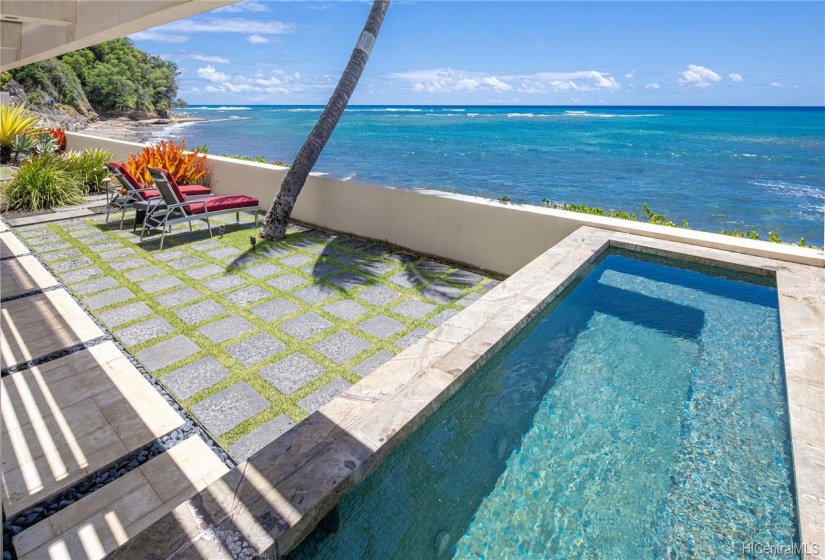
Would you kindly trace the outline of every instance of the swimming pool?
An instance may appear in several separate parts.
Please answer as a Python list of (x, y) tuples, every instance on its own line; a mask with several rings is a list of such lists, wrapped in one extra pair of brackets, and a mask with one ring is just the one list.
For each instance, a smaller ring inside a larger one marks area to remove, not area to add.
[(319, 528), (293, 552), (292, 557), (335, 558), (435, 557), (490, 558), (606, 557), (615, 558), (742, 556), (751, 542), (797, 543), (792, 460), (780, 346), (776, 290), (766, 279), (684, 269), (613, 250), (574, 286), (570, 288), (478, 372), (337, 506), (337, 532)]

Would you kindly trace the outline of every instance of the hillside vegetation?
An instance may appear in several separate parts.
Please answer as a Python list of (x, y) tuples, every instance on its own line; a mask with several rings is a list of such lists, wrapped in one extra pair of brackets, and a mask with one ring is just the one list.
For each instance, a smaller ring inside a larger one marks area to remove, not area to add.
[(129, 38), (121, 38), (12, 70), (10, 76), (22, 89), (33, 108), (49, 106), (52, 99), (58, 104), (93, 120), (98, 116), (167, 117), (174, 104), (177, 93), (176, 77), (179, 73), (177, 65), (137, 49)]

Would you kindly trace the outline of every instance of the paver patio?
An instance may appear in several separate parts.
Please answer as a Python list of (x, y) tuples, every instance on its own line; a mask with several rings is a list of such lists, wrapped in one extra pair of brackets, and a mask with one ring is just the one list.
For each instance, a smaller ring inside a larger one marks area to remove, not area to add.
[[(213, 224), (214, 239), (201, 224), (192, 232), (179, 229), (167, 236), (164, 250), (159, 250), (157, 235), (141, 241), (128, 222), (121, 231), (116, 223), (105, 225), (100, 217), (58, 222), (19, 231), (39, 255), (50, 255), (48, 264), (127, 349), (240, 461), (410, 345), (462, 308), (462, 299), (481, 295), (494, 281), (481, 274), (401, 251), (389, 246), (292, 225), (285, 240), (274, 243), (259, 241), (254, 251), (248, 238), (256, 232), (248, 221), (236, 226), (232, 215)], [(227, 222), (224, 236), (216, 235), (221, 221)]]

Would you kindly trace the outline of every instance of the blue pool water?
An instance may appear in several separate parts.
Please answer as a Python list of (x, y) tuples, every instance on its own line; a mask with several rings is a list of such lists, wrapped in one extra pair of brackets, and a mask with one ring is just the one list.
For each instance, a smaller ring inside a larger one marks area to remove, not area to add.
[[(539, 205), (543, 199), (641, 213), (642, 202), (678, 223), (686, 218), (692, 228), (711, 231), (756, 229), (764, 240), (772, 230), (789, 242), (801, 238), (820, 247), (823, 242), (823, 211), (825, 207), (825, 108), (638, 107), (443, 107), (377, 107), (349, 106), (314, 169), (331, 176), (400, 187), (435, 189), (491, 198), (507, 196), (514, 202)], [(321, 107), (250, 106), (246, 107), (193, 106), (184, 112), (206, 120), (161, 131), (157, 138), (186, 138), (190, 146), (208, 143), (210, 153), (243, 154), (292, 161), (321, 112)]]
[(763, 280), (758, 284), (615, 254), (608, 255), (572, 290), (546, 310), (440, 408), (339, 505), (337, 532), (318, 529), (293, 552), (294, 558), (713, 558), (742, 557), (748, 542), (791, 545), (797, 541), (789, 433), (780, 348), (776, 289)]

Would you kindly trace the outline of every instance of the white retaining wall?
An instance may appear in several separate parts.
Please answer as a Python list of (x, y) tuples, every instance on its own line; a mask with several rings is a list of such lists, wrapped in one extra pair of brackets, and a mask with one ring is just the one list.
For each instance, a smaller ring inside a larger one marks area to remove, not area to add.
[[(481, 198), (428, 190), (407, 190), (313, 176), (308, 179), (292, 215), (297, 220), (323, 228), (385, 241), (417, 252), (463, 263), (484, 270), (510, 275), (583, 225), (788, 261), (825, 267), (825, 258), (821, 251), (720, 235), (525, 205), (507, 204)], [(286, 168), (208, 155), (214, 181), (213, 190), (218, 195), (244, 194), (258, 198), (265, 209), (269, 207), (286, 172)], [(110, 149), (120, 161), (140, 150), (143, 145), (67, 132), (68, 149), (77, 150), (89, 147)]]

